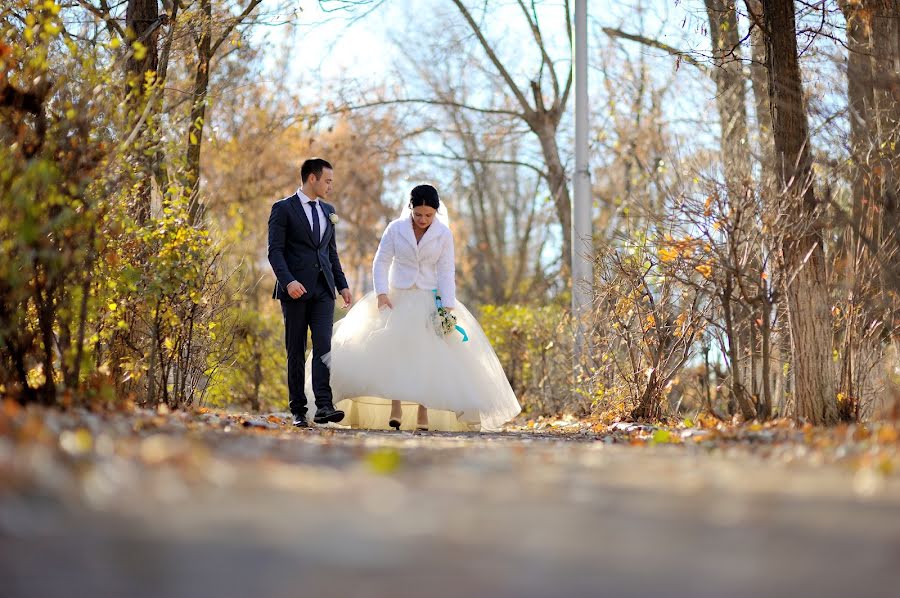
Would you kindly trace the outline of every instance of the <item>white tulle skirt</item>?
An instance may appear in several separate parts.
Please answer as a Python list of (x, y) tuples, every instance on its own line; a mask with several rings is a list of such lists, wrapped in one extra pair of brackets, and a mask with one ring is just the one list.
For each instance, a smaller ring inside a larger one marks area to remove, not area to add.
[[(433, 322), (435, 307), (433, 291), (419, 289), (395, 290), (388, 293), (394, 308), (378, 309), (376, 294), (366, 294), (334, 327), (331, 352), (323, 359), (330, 368), (335, 406), (348, 414), (340, 424), (360, 428), (387, 429), (392, 399), (402, 401), (401, 429), (414, 429), (418, 404), (428, 408), (429, 430), (496, 430), (520, 413), (521, 409), (495, 353), (474, 316), (458, 301), (453, 313), (469, 337), (466, 343), (459, 331), (443, 337), (436, 333)], [(312, 399), (309, 365), (307, 371), (307, 396)]]

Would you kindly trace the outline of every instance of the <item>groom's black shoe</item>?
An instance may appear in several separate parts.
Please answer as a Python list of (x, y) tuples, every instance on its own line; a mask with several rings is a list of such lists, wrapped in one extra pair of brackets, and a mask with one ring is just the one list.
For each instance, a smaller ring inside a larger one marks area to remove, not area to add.
[(293, 415), (293, 426), (300, 428), (307, 428), (309, 426), (305, 413), (300, 415)]
[(335, 423), (339, 422), (343, 419), (345, 415), (343, 411), (337, 410), (331, 406), (322, 408), (318, 408), (313, 420), (316, 424)]

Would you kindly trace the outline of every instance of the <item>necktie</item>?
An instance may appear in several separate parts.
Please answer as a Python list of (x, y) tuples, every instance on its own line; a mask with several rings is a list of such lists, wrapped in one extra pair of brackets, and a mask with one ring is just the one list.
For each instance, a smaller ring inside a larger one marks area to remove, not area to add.
[(309, 205), (311, 209), (312, 217), (311, 227), (312, 225), (313, 238), (316, 243), (320, 242), (321, 232), (320, 227), (320, 223), (317, 210), (317, 201), (310, 201)]

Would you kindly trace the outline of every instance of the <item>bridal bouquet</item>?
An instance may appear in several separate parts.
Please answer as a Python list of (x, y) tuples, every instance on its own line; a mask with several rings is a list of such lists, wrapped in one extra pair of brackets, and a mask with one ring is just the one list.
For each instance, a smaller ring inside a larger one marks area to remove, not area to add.
[(457, 318), (448, 310), (442, 306), (438, 306), (434, 318), (434, 322), (435, 330), (439, 336), (449, 335), (455, 331), (457, 326)]
[(457, 324), (457, 317), (449, 310), (443, 306), (440, 296), (435, 289), (434, 294), (436, 310), (433, 315), (433, 323), (435, 331), (439, 336), (443, 337), (452, 334), (455, 330), (461, 334), (463, 343), (468, 342), (468, 336), (463, 328)]

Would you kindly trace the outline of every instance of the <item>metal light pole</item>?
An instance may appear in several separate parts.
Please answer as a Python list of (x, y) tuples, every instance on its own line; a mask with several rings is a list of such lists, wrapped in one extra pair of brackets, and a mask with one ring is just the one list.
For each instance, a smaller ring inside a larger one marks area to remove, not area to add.
[(587, 0), (575, 0), (574, 21), (574, 49), (575, 119), (575, 157), (574, 190), (572, 216), (572, 313), (576, 323), (575, 363), (577, 367), (587, 349), (584, 322), (592, 302), (592, 264), (593, 260), (591, 183), (590, 185), (588, 130), (589, 126), (587, 74), (588, 70), (587, 41)]

